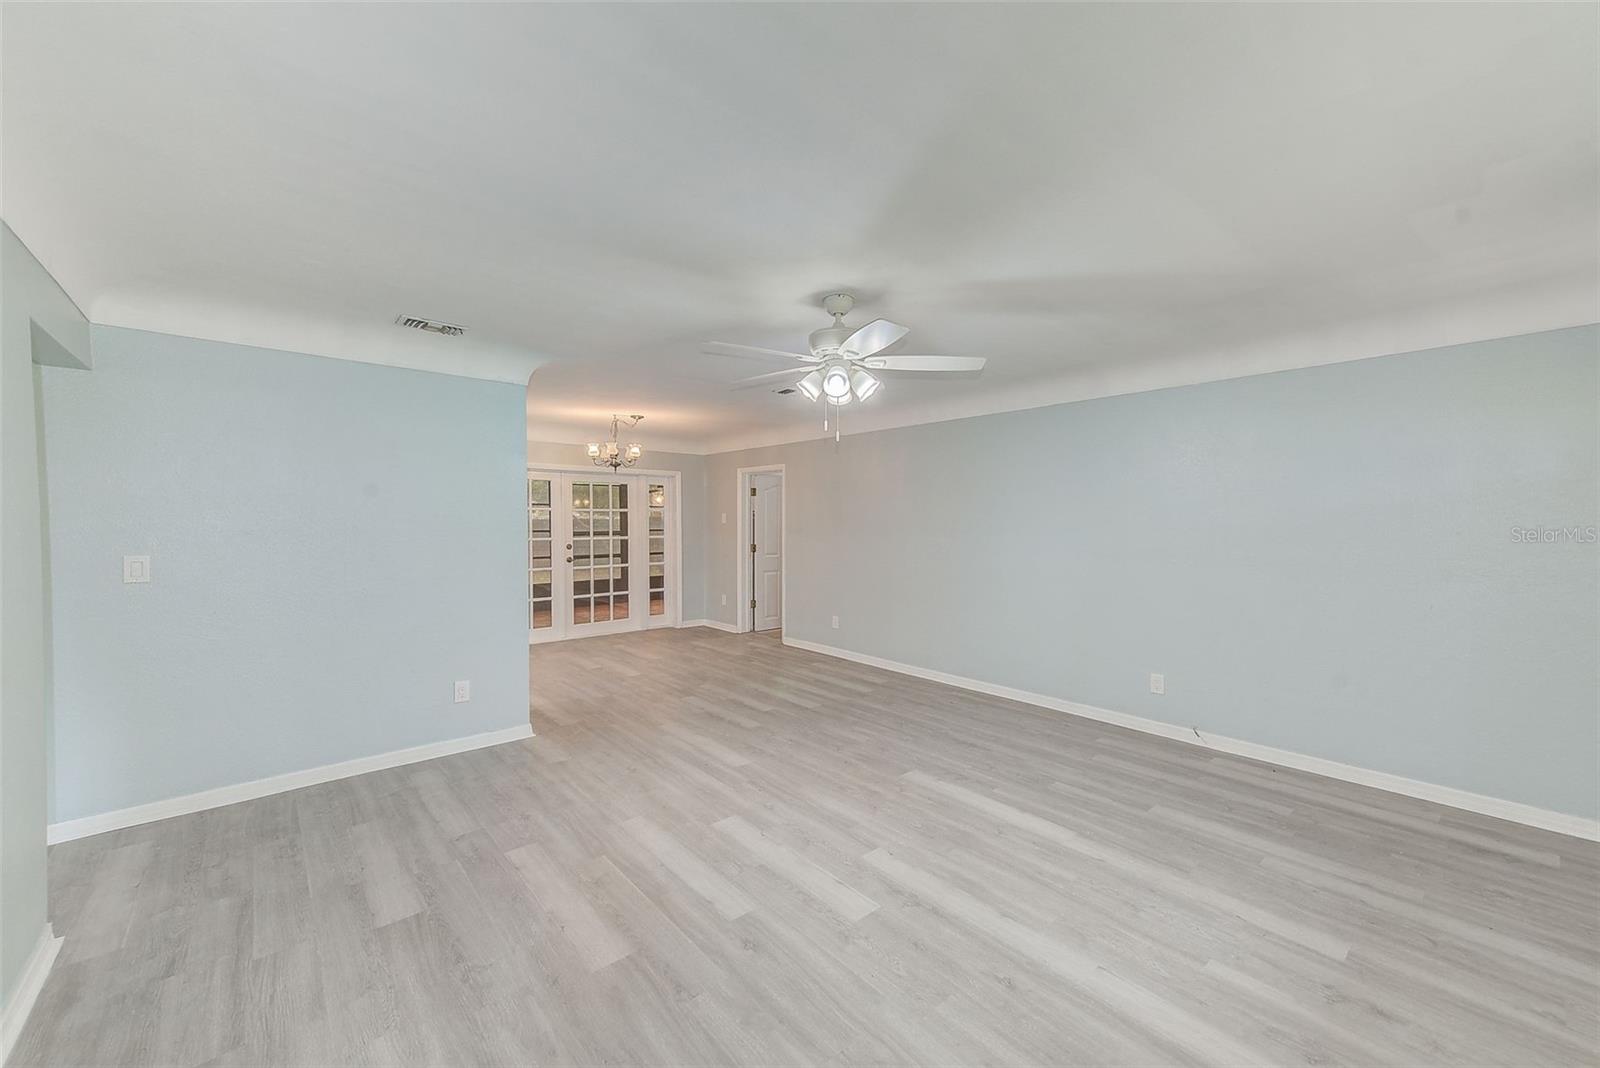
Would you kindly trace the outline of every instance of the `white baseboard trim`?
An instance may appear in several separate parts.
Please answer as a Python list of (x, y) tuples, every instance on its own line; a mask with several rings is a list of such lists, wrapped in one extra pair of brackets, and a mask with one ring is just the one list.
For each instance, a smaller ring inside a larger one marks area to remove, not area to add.
[(339, 779), (533, 737), (531, 724), (392, 751), (209, 790), (48, 825), (47, 842), (52, 845), (110, 831), (227, 805)]
[(679, 628), (694, 627), (706, 627), (730, 633), (740, 633), (735, 625), (716, 620), (706, 619), (696, 619), (694, 620), (686, 620), (678, 624)]
[(1203, 732), (1190, 728), (872, 656), (849, 650), (784, 636), (785, 645), (989, 695), (1046, 708), (1214, 750), (1316, 774), (1588, 840), (1600, 842), (1600, 821), (1338, 762), (1251, 742)]
[(63, 942), (62, 938), (56, 937), (50, 924), (46, 923), (41, 929), (38, 940), (20, 974), (11, 998), (0, 1011), (0, 1066), (7, 1061), (47, 978)]

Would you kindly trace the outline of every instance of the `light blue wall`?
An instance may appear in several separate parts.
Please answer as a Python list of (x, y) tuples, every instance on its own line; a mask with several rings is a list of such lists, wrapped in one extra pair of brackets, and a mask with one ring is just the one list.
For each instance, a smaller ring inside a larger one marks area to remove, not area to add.
[[(46, 371), (43, 386), (54, 620), (54, 822), (182, 794), (528, 722), (525, 601), (524, 396), (523, 387), (113, 328), (95, 327), (93, 372)], [(123, 585), (122, 555), (152, 555), (152, 583)], [(453, 704), (452, 683), (471, 679), (472, 701)]]
[[(708, 457), (708, 601), (711, 615), (733, 622), (735, 530), (735, 468), (777, 462), (788, 464), (788, 636), (1568, 813), (1598, 816), (1600, 546), (1517, 542), (1512, 528), (1597, 525), (1600, 328), (1587, 327), (859, 436)], [(1148, 693), (1149, 673), (1166, 674), (1166, 696)]]
[[(701, 527), (706, 507), (705, 456), (647, 450), (640, 466), (647, 469), (678, 472), (683, 499), (680, 503), (681, 514), (683, 565), (682, 620), (697, 620), (706, 618), (704, 595), (706, 590), (705, 541)], [(581, 445), (531, 441), (527, 445), (528, 464), (535, 465), (542, 463), (569, 466), (587, 466), (591, 463)], [(538, 380), (535, 375), (534, 389)]]
[(45, 814), (47, 805), (46, 766), (47, 686), (42, 502), (37, 421), (36, 362), (86, 366), (89, 355), (89, 327), (82, 314), (11, 230), (0, 223), (0, 1010), (10, 1001), (14, 986), (47, 921)]

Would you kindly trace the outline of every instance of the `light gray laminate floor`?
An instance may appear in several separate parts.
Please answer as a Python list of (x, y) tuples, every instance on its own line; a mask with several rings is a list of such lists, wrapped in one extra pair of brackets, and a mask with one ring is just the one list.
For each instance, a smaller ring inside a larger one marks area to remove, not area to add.
[(362, 776), (52, 848), (52, 917), (66, 944), (15, 1053), (13, 1064), (721, 1064), (1594, 1063), (1600, 1043), (1600, 846), (793, 650), (769, 639), (696, 629), (587, 639), (532, 651), (535, 740)]

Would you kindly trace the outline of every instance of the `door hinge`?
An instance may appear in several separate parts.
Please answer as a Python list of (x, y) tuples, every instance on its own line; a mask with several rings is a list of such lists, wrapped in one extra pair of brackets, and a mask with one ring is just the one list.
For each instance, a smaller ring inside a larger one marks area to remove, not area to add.
[(753, 612), (756, 608), (756, 600), (752, 599), (750, 603), (750, 607)]
[(753, 497), (757, 496), (757, 489), (753, 485), (750, 489), (750, 496)]
[(751, 553), (754, 554), (757, 552), (757, 547), (756, 543), (751, 543), (750, 550)]

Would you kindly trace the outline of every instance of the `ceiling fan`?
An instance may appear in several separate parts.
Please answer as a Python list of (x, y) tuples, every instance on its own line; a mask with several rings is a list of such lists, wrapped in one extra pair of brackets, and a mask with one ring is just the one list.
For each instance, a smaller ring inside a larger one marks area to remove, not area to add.
[(837, 292), (824, 298), (823, 309), (833, 317), (833, 324), (810, 333), (808, 354), (717, 342), (707, 342), (703, 348), (713, 354), (799, 360), (800, 366), (747, 378), (733, 384), (733, 390), (755, 388), (799, 377), (794, 386), (811, 401), (821, 399), (837, 407), (853, 400), (865, 401), (880, 390), (879, 372), (978, 372), (985, 366), (986, 358), (922, 355), (882, 355), (883, 350), (895, 344), (910, 332), (908, 327), (881, 318), (855, 329), (841, 322), (855, 304), (853, 296)]

